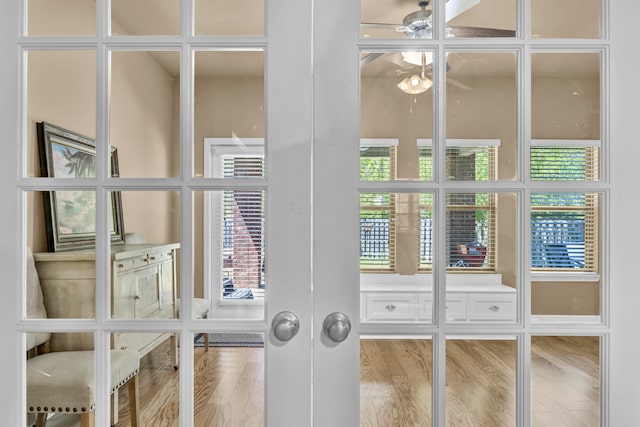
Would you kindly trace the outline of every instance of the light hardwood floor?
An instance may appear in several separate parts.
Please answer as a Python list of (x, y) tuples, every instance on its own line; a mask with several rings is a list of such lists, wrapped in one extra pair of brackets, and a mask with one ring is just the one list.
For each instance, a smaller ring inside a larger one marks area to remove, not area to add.
[[(431, 426), (432, 349), (430, 340), (361, 340), (361, 427)], [(599, 425), (599, 347), (597, 337), (535, 337), (532, 342), (532, 418), (534, 427), (590, 427)], [(447, 413), (447, 427), (494, 427), (515, 425), (516, 355), (515, 341), (480, 340), (448, 340), (447, 345), (446, 383)], [(257, 348), (211, 348), (208, 352), (196, 347), (194, 360), (195, 372), (195, 426), (200, 427), (262, 426), (263, 422), (264, 350)], [(141, 426), (179, 426), (179, 373), (171, 367), (168, 348), (161, 347), (142, 360), (140, 379)], [(117, 426), (129, 426), (127, 391), (120, 394), (120, 419)], [(48, 427), (76, 427), (80, 424), (71, 416), (49, 422)]]

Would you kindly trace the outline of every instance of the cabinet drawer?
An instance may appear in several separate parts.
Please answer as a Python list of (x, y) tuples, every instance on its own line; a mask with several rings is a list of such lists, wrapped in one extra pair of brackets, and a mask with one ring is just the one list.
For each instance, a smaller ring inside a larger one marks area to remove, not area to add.
[(431, 294), (426, 295), (422, 294), (418, 294), (418, 320), (423, 321), (432, 321), (433, 317), (433, 300)]
[(116, 274), (134, 270), (148, 266), (147, 257), (145, 256), (136, 256), (128, 258), (124, 259), (121, 259), (114, 261), (114, 271)]
[(382, 294), (366, 295), (366, 316), (367, 320), (415, 320), (417, 309), (415, 295), (411, 294), (400, 294), (396, 295)]
[(470, 294), (469, 297), (470, 308), (469, 312), (470, 316), (470, 320), (489, 320), (512, 321), (516, 321), (516, 294), (478, 295)]
[(467, 320), (467, 300), (466, 295), (447, 295), (446, 302), (446, 321), (463, 321)]

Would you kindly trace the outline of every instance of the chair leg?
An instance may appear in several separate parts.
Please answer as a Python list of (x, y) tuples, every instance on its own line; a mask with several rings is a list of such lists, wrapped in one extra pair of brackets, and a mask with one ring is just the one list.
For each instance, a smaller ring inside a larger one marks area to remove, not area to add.
[(36, 427), (45, 427), (46, 425), (47, 415), (49, 414), (43, 413), (37, 413), (36, 418)]
[(204, 333), (204, 342), (205, 352), (208, 352), (209, 350), (209, 335), (208, 333)]
[(139, 404), (138, 381), (138, 376), (136, 373), (128, 382), (129, 399), (130, 413), (131, 423), (131, 427), (139, 427)]
[(117, 425), (119, 417), (119, 405), (118, 401), (119, 397), (119, 391), (117, 388), (111, 395), (111, 402), (110, 421), (110, 425), (113, 426)]
[(171, 346), (171, 359), (174, 369), (177, 370), (179, 366), (179, 355), (178, 338), (176, 334), (172, 334), (170, 338)]
[(81, 427), (94, 427), (95, 425), (95, 412), (93, 411), (89, 411), (91, 412), (84, 413), (80, 415), (80, 417)]

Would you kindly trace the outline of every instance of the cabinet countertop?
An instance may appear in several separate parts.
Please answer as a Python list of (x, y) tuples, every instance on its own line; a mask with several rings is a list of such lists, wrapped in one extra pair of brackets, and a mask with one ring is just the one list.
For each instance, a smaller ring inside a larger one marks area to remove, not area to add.
[[(179, 249), (180, 243), (148, 243), (146, 244), (130, 244), (111, 246), (111, 257), (115, 260), (127, 258), (134, 256), (142, 255), (151, 250), (165, 249), (170, 250)], [(95, 260), (95, 249), (84, 249), (78, 250), (59, 252), (39, 252), (33, 254), (35, 261), (91, 261)]]

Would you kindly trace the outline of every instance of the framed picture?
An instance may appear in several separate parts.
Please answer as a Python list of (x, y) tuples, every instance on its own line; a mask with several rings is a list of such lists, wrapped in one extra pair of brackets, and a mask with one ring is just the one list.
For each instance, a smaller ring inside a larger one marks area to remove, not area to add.
[[(57, 190), (44, 192), (45, 222), (46, 226), (48, 250), (54, 252), (95, 247), (96, 225), (96, 192), (92, 190)], [(41, 175), (45, 177), (66, 178), (95, 178), (95, 140), (46, 122), (40, 122), (36, 124), (40, 156)], [(111, 192), (109, 226), (111, 245), (124, 243), (124, 231), (121, 195), (118, 191)], [(111, 147), (111, 177), (119, 177), (117, 150)]]

